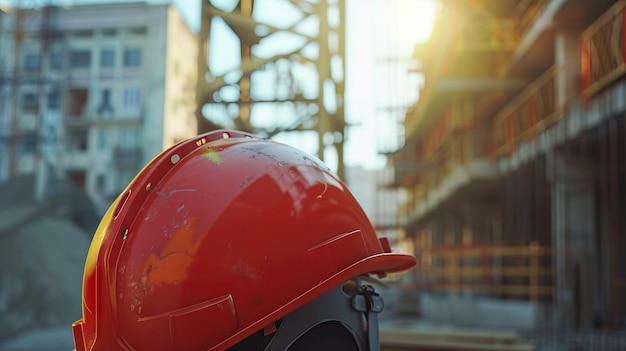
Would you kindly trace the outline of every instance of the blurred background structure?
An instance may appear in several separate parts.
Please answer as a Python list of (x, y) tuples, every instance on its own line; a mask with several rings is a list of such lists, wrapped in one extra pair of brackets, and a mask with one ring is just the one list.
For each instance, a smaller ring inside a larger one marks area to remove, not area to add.
[(626, 151), (624, 118), (626, 111), (626, 0), (229, 0), (161, 2), (23, 0), (0, 6), (0, 261), (0, 335), (0, 350), (54, 350), (71, 348), (71, 323), (80, 317), (80, 282), (87, 246), (100, 215), (142, 167), (162, 149), (198, 133), (223, 128), (245, 130), (300, 147), (322, 159), (346, 181), (381, 235), (389, 237), (395, 248), (413, 252), (421, 265), (405, 276), (389, 277), (382, 340), (392, 346), (403, 340), (418, 349), (433, 340), (447, 340), (449, 349), (485, 349), (490, 341), (505, 349), (582, 350), (626, 350), (626, 260), (621, 253), (625, 248)]
[[(396, 170), (393, 186), (409, 189), (409, 198), (404, 207), (407, 234), (422, 265), (415, 272), (414, 290), (419, 291), (421, 314), (471, 325), (496, 325), (537, 330), (618, 330), (623, 339), (626, 310), (626, 272), (624, 228), (625, 153), (624, 130), (625, 7), (625, 1), (593, 1), (537, 0), (523, 1), (443, 1), (430, 42), (415, 47), (414, 56), (426, 78), (418, 101), (407, 111), (405, 121), (406, 143), (389, 157)], [(623, 344), (600, 343), (599, 339), (587, 349), (624, 348)]]
[(2, 14), (2, 83), (0, 87), (3, 112), (0, 116), (1, 138), (0, 179), (8, 179), (18, 174), (37, 173), (37, 198), (45, 197), (52, 179), (60, 176), (69, 179), (87, 192), (102, 212), (146, 163), (165, 147), (196, 134), (195, 103), (197, 40), (174, 6), (139, 3), (99, 4), (60, 7), (33, 1), (34, 7), (16, 7)]

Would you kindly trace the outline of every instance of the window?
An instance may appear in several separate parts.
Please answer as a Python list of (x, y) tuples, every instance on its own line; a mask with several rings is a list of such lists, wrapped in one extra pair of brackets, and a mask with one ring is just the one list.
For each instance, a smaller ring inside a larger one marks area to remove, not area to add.
[(109, 68), (114, 67), (115, 63), (115, 51), (112, 49), (106, 49), (101, 52), (101, 59), (100, 66), (104, 68)]
[(104, 192), (108, 189), (105, 188), (107, 188), (106, 175), (102, 174), (98, 174), (95, 179), (96, 187), (97, 191)]
[(69, 117), (80, 117), (83, 113), (87, 104), (88, 98), (88, 92), (87, 88), (73, 88), (67, 90), (65, 94), (65, 102), (64, 106), (65, 110), (65, 114)]
[(24, 56), (23, 67), (25, 71), (33, 72), (34, 71), (39, 71), (41, 64), (41, 58), (39, 54), (35, 53), (29, 53)]
[(80, 132), (74, 132), (69, 134), (66, 140), (66, 149), (72, 152), (83, 151), (87, 151), (88, 147), (88, 143), (87, 132), (82, 131)]
[(66, 177), (75, 185), (81, 189), (85, 190), (85, 180), (86, 176), (85, 171), (74, 171), (68, 170), (66, 173)]
[(139, 88), (128, 88), (124, 90), (123, 99), (123, 106), (127, 108), (136, 108), (141, 106), (141, 92)]
[(117, 147), (122, 150), (136, 150), (139, 146), (139, 142), (140, 132), (139, 128), (135, 127), (130, 127), (126, 128), (118, 129), (118, 140)]
[(134, 27), (126, 29), (126, 32), (128, 35), (139, 36), (145, 35), (147, 32), (147, 28), (145, 27)]
[(77, 50), (70, 53), (70, 64), (72, 68), (89, 68), (91, 65), (91, 52), (88, 50)]
[(108, 129), (102, 128), (98, 130), (98, 149), (101, 150), (105, 150), (109, 149), (110, 144), (109, 135), (110, 137), (109, 131)]
[(79, 38), (89, 38), (93, 36), (93, 30), (78, 30), (70, 34), (73, 36)]
[(103, 29), (102, 31), (102, 35), (106, 37), (112, 37), (116, 36), (117, 32), (116, 29)]
[(141, 64), (141, 49), (137, 48), (129, 48), (124, 51), (124, 66), (127, 67), (139, 67)]
[(63, 66), (63, 53), (60, 51), (51, 51), (48, 58), (49, 62), (49, 68), (52, 70), (62, 70)]
[(36, 112), (39, 106), (38, 96), (34, 93), (27, 93), (22, 96), (21, 107), (23, 111)]
[(51, 109), (56, 110), (60, 108), (60, 95), (58, 91), (52, 91), (47, 94), (47, 108)]
[(37, 144), (37, 139), (35, 134), (25, 134), (27, 135), (22, 135), (17, 138), (17, 143), (16, 147), (18, 155), (32, 154), (36, 152)]

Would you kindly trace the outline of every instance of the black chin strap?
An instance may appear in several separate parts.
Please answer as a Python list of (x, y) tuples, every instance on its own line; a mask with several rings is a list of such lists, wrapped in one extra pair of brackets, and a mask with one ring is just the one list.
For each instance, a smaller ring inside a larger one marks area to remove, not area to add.
[(283, 318), (282, 322), (265, 351), (286, 351), (300, 337), (319, 324), (326, 322), (340, 322), (353, 336), (360, 351), (379, 351), (378, 313), (382, 312), (384, 305), (382, 297), (376, 293), (372, 286), (360, 284), (360, 279), (355, 279), (356, 286), (353, 294), (349, 295), (343, 291), (341, 285)]
[(375, 291), (373, 287), (368, 285), (358, 287), (359, 292), (353, 296), (352, 295), (351, 302), (352, 308), (357, 311), (365, 313), (367, 324), (368, 337), (369, 351), (379, 351), (379, 330), (378, 313), (382, 312), (384, 307), (384, 302), (381, 296), (377, 293)]

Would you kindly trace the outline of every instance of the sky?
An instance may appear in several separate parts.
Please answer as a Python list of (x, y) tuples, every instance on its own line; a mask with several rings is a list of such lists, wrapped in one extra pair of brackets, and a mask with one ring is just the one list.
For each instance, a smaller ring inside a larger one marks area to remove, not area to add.
[[(417, 73), (408, 74), (409, 68), (415, 63), (408, 60), (416, 43), (427, 40), (433, 24), (436, 7), (433, 0), (346, 0), (346, 27), (345, 120), (350, 125), (344, 133), (344, 163), (348, 166), (358, 166), (369, 169), (379, 169), (385, 166), (385, 158), (380, 152), (388, 152), (402, 147), (404, 135), (402, 124), (404, 113), (403, 107), (407, 107), (419, 99), (418, 90), (422, 78)], [(192, 30), (199, 31), (201, 0), (147, 0), (148, 3), (173, 3), (180, 11)], [(128, 2), (123, 0), (0, 0), (0, 6), (23, 4), (34, 6), (50, 3), (61, 5), (77, 5), (82, 4)], [(313, 154), (317, 151), (317, 141), (306, 145), (293, 145)], [(325, 160), (331, 168), (336, 169), (336, 155), (325, 155)], [(264, 6), (270, 6), (274, 2), (278, 3), (284, 0), (263, 0)], [(230, 2), (233, 0), (213, 0), (223, 2)]]

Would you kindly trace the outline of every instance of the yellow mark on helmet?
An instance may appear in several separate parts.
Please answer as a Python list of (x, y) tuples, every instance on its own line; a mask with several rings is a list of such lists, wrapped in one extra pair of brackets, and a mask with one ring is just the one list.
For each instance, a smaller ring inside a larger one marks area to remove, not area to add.
[(223, 162), (219, 155), (215, 151), (210, 149), (206, 149), (203, 153), (205, 157), (209, 158), (212, 161), (217, 164), (221, 164)]
[(84, 274), (88, 275), (92, 274), (95, 269), (102, 242), (107, 232), (112, 219), (113, 210), (116, 206), (116, 205), (119, 200), (119, 196), (109, 208), (101, 220), (95, 232), (91, 243), (89, 249), (86, 260)]

